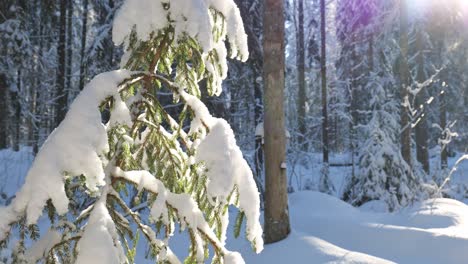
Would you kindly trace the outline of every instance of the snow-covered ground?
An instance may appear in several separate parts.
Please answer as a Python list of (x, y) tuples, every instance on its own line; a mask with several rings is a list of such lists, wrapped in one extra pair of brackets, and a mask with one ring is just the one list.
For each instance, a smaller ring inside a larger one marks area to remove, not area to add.
[[(298, 191), (289, 195), (289, 201), (292, 231), (288, 238), (280, 242), (266, 246), (263, 252), (258, 255), (253, 252), (249, 242), (242, 238), (234, 239), (231, 226), (228, 236), (227, 248), (241, 252), (247, 263), (410, 263), (435, 263), (465, 263), (468, 259), (468, 205), (452, 199), (436, 199), (418, 203), (395, 213), (384, 212), (383, 207), (379, 202), (371, 202), (359, 208), (353, 207), (335, 197), (312, 191)], [(23, 147), (20, 152), (5, 150), (0, 151), (0, 191), (10, 197), (21, 184), (32, 159), (31, 150)], [(338, 196), (345, 179), (350, 172), (348, 167), (334, 167), (330, 169), (332, 179), (337, 189)], [(180, 237), (170, 241), (174, 252), (182, 256), (187, 254), (188, 241), (186, 236), (175, 234)], [(464, 161), (454, 175), (452, 184), (463, 184), (468, 182), (468, 161)], [(303, 169), (303, 178), (315, 181), (321, 168), (318, 157), (316, 163), (309, 164), (308, 170)], [(144, 258), (144, 244), (142, 243), (135, 263), (152, 263)], [(450, 164), (455, 162), (457, 158), (452, 158)], [(232, 214), (231, 224), (236, 214)], [(344, 156), (335, 158), (345, 160)]]
[(2, 201), (9, 198), (15, 194), (15, 193), (24, 182), (24, 178), (34, 158), (32, 153), (32, 149), (28, 147), (22, 147), (20, 151), (16, 152), (10, 149), (0, 150), (0, 204), (3, 204)]
[[(322, 168), (322, 153), (311, 153), (300, 161), (291, 161), (292, 164), (288, 164), (288, 183), (292, 186), (293, 190), (298, 191), (308, 189), (317, 191)], [(341, 166), (351, 164), (351, 156), (347, 153), (331, 153), (330, 158), (329, 177), (334, 186), (333, 196), (337, 197), (341, 197), (348, 181), (352, 173), (352, 166)], [(451, 176), (449, 181), (444, 188), (444, 192), (455, 198), (468, 204), (468, 197), (463, 196), (468, 193), (468, 160), (463, 160), (456, 168)], [(455, 164), (463, 155), (463, 153), (458, 153), (453, 157), (449, 157), (448, 162), (448, 171), (440, 171), (440, 150), (434, 147), (430, 152), (431, 178), (436, 179), (439, 185), (445, 179), (453, 168)]]
[(468, 206), (455, 200), (447, 199), (436, 199), (416, 204), (397, 213), (377, 213), (365, 208), (354, 208), (334, 197), (311, 191), (303, 191), (290, 195), (290, 206), (292, 233), (286, 240), (266, 246), (264, 251), (259, 255), (250, 252), (247, 244), (239, 248), (247, 263), (395, 263), (445, 263), (466, 263), (468, 256)]

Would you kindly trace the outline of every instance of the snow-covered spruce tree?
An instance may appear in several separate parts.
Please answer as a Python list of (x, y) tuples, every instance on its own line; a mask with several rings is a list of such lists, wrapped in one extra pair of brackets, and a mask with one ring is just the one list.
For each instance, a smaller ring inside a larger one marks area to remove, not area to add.
[[(244, 263), (240, 254), (227, 250), (225, 246), (229, 205), (235, 205), (241, 210), (235, 224), (235, 235), (239, 235), (240, 226), (246, 218), (246, 236), (257, 253), (263, 249), (262, 230), (259, 220), (259, 196), (251, 171), (236, 144), (233, 132), (226, 121), (212, 117), (203, 103), (199, 100), (200, 92), (198, 83), (205, 78), (210, 95), (220, 95), (222, 80), (227, 76), (226, 56), (246, 60), (248, 55), (246, 37), (239, 11), (232, 0), (126, 0), (114, 20), (113, 39), (115, 43), (123, 43), (126, 51), (122, 64), (124, 69), (100, 74), (89, 83), (75, 100), (62, 123), (49, 137), (38, 154), (26, 178), (25, 183), (9, 206), (0, 208), (0, 239), (2, 247), (13, 248), (13, 263), (34, 263), (40, 260), (46, 263), (134, 263), (137, 232), (146, 239), (152, 257), (159, 263), (180, 263), (179, 259), (170, 249), (170, 239), (177, 225), (188, 233), (191, 244), (185, 263), (202, 263), (211, 255), (213, 263)], [(184, 108), (177, 117), (169, 115), (159, 102), (156, 93), (162, 90), (173, 92), (174, 101), (180, 101)], [(37, 222), (45, 209), (52, 224), (49, 231), (30, 247), (26, 247), (28, 241), (39, 237)], [(131, 202), (127, 193), (136, 190), (138, 194)], [(19, 242), (12, 246), (9, 242), (11, 236), (17, 236)], [(108, 120), (102, 121), (105, 111), (110, 113)], [(225, 41), (229, 41), (230, 53), (226, 50)], [(190, 131), (183, 130), (188, 123)]]
[(359, 149), (359, 167), (356, 176), (352, 177), (344, 192), (344, 199), (354, 205), (359, 206), (369, 201), (376, 200), (382, 200), (387, 204), (390, 211), (409, 204), (414, 199), (420, 184), (408, 165), (404, 160), (398, 147), (399, 124), (398, 119), (398, 109), (395, 98), (383, 87), (391, 85), (390, 76), (380, 76), (373, 72), (368, 85), (368, 89), (372, 89), (372, 97), (370, 102), (372, 107), (372, 115), (370, 121), (366, 124), (361, 126), (360, 130), (364, 134), (366, 139)]

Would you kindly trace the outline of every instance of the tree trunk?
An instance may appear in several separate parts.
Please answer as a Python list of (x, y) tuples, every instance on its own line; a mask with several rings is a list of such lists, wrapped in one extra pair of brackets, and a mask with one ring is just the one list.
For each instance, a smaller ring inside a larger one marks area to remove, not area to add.
[(80, 71), (79, 88), (81, 91), (84, 87), (84, 85), (86, 74), (86, 65), (85, 56), (87, 37), (87, 32), (88, 10), (88, 0), (84, 0), (83, 5), (82, 25), (81, 40), (80, 62)]
[(282, 0), (264, 0), (264, 14), (263, 19), (264, 37), (263, 41), (264, 59), (263, 70), (264, 68), (264, 99), (265, 109), (264, 113), (265, 163), (266, 184), (265, 201), (265, 243), (272, 243), (284, 239), (290, 232), (287, 192), (287, 184), (285, 162), (285, 144), (286, 144), (283, 106), (285, 78), (284, 71), (285, 52), (284, 35), (284, 4)]
[(326, 56), (326, 20), (325, 11), (326, 7), (325, 4), (325, 0), (320, 0), (321, 27), (321, 75), (322, 109), (322, 132), (323, 154), (323, 162), (328, 165), (329, 159), (329, 153), (328, 130), (328, 113), (327, 104), (328, 106), (327, 99), (327, 79)]
[[(446, 69), (443, 69), (440, 74), (441, 78), (440, 78), (442, 83), (440, 86), (440, 93), (439, 102), (440, 106), (439, 111), (440, 126), (443, 130), (441, 137), (444, 140), (446, 140), (448, 136), (445, 132), (447, 125), (447, 117), (446, 92), (447, 94), (446, 87), (447, 89), (446, 80)], [(442, 146), (441, 153), (441, 169), (448, 169), (448, 144)], [(445, 36), (444, 32), (440, 32), (440, 40), (438, 44), (438, 49), (440, 64), (443, 65), (444, 63), (444, 56), (443, 58), (444, 52), (443, 53), (444, 46), (444, 42), (443, 40)]]
[(0, 114), (0, 127), (0, 149), (2, 149), (7, 148), (8, 144), (7, 141), (8, 131), (8, 117), (9, 116), (4, 113), (8, 113), (8, 104), (6, 99), (7, 97), (8, 88), (7, 86), (6, 79), (5, 75), (1, 74), (0, 75)]
[[(416, 96), (415, 100), (416, 108), (418, 109), (422, 109), (423, 112), (420, 114), (415, 127), (415, 133), (417, 153), (417, 159), (421, 164), (425, 172), (428, 174), (430, 173), (429, 161), (428, 144), (428, 131), (427, 120), (425, 112), (425, 108), (419, 108), (424, 105), (426, 100), (426, 90), (424, 87)], [(418, 53), (416, 60), (417, 60), (417, 81), (422, 84), (426, 79), (424, 68), (424, 49), (425, 49), (424, 45), (423, 34), (422, 29), (418, 29), (416, 37), (416, 49)]]
[(374, 70), (374, 40), (373, 35), (371, 32), (369, 36), (369, 40), (368, 45), (369, 43), (368, 52), (369, 68), (369, 72), (375, 71)]
[[(111, 28), (108, 40), (109, 58), (109, 65), (111, 68), (111, 70), (114, 66), (114, 44), (112, 40), (112, 34), (111, 36), (112, 30)], [(109, 9), (112, 10), (114, 9), (114, 4), (115, 6), (114, 0), (109, 0)]]
[(73, 0), (67, 0), (67, 31), (66, 56), (66, 82), (65, 87), (67, 91), (66, 94), (67, 103), (68, 101), (69, 97), (72, 90), (71, 86), (72, 84), (71, 79), (72, 81), (72, 72), (73, 60), (72, 62), (73, 54), (73, 29)]
[[(439, 99), (440, 103), (440, 128), (445, 129), (447, 125), (447, 119), (445, 93), (443, 90), (444, 89), (442, 86), (442, 91), (441, 91)], [(448, 145), (444, 145), (443, 147), (442, 145), (441, 156), (441, 168), (443, 169), (447, 169), (448, 167)], [(441, 138), (445, 140), (447, 136), (445, 132), (443, 132)]]
[[(400, 0), (400, 48), (401, 52), (400, 57), (400, 97), (402, 101), (409, 96), (408, 90), (409, 82), (409, 71), (407, 58), (408, 50), (408, 19), (407, 0)], [(403, 158), (410, 167), (411, 169), (411, 128), (409, 112), (407, 107), (402, 107), (400, 112), (401, 124), (401, 133), (400, 137), (401, 145), (401, 151)]]
[(351, 71), (351, 82), (349, 112), (351, 116), (351, 121), (349, 126), (350, 134), (349, 132), (350, 138), (350, 147), (351, 155), (352, 171), (351, 175), (353, 179), (356, 175), (356, 171), (355, 160), (357, 155), (358, 143), (356, 128), (358, 123), (357, 98), (358, 98), (356, 74), (356, 68), (354, 63), (357, 63), (357, 59), (355, 43), (355, 36), (353, 32), (351, 44), (349, 48), (351, 48), (351, 61), (352, 61), (351, 65), (353, 65)]
[(304, 36), (304, 13), (303, 0), (298, 0), (298, 19), (296, 27), (297, 51), (296, 59), (298, 75), (298, 96), (297, 100), (298, 108), (298, 120), (299, 136), (298, 140), (299, 145), (304, 151), (307, 149), (307, 145), (305, 142), (307, 137), (306, 124), (306, 100), (305, 67), (305, 59)]
[(57, 62), (56, 88), (56, 99), (57, 101), (55, 105), (55, 117), (54, 124), (56, 128), (64, 118), (66, 110), (67, 98), (65, 91), (66, 58), (65, 50), (66, 44), (66, 12), (67, 0), (60, 0), (60, 7), (59, 36), (57, 54), (58, 61)]
[(12, 127), (13, 128), (11, 132), (13, 133), (12, 137), (13, 149), (15, 151), (19, 151), (20, 147), (21, 133), (21, 102), (20, 92), (22, 89), (21, 77), (22, 73), (20, 69), (18, 69), (17, 72), (17, 88), (16, 90), (12, 92), (12, 96), (11, 97), (13, 105), (13, 110), (11, 123)]

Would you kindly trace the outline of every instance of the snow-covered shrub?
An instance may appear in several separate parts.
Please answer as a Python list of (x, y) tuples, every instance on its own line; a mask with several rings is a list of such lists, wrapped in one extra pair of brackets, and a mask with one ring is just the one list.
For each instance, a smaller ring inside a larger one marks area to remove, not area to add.
[[(207, 79), (207, 89), (211, 95), (219, 95), (227, 71), (226, 56), (246, 61), (248, 56), (247, 41), (239, 11), (232, 0), (126, 0), (117, 15), (114, 24), (113, 38), (115, 43), (124, 43), (125, 53), (122, 63), (123, 69), (100, 74), (91, 81), (73, 103), (63, 122), (49, 137), (38, 154), (27, 176), (25, 183), (9, 207), (0, 207), (0, 245), (6, 247), (13, 227), (19, 234), (19, 242), (14, 246), (13, 255), (15, 263), (43, 261), (49, 263), (133, 263), (136, 250), (135, 235), (141, 233), (149, 245), (151, 256), (159, 263), (180, 263), (178, 257), (170, 250), (169, 243), (177, 224), (189, 234), (191, 243), (186, 263), (203, 263), (211, 254), (213, 263), (243, 263), (242, 256), (225, 248), (229, 204), (237, 206), (240, 210), (235, 230), (238, 236), (242, 219), (246, 218), (246, 236), (257, 253), (263, 249), (262, 229), (259, 223), (259, 195), (250, 169), (235, 141), (233, 132), (226, 121), (212, 117), (200, 99), (199, 81)], [(156, 94), (160, 91), (170, 92), (183, 107), (178, 116), (171, 116), (162, 106)], [(26, 247), (25, 241), (38, 238), (39, 234), (36, 224), (45, 207), (52, 224), (47, 234), (30, 247)], [(103, 111), (110, 111), (110, 118), (103, 121)], [(128, 193), (136, 191), (136, 196), (129, 198)], [(225, 41), (229, 42), (230, 49), (228, 54)], [(189, 124), (189, 131), (183, 129)], [(137, 213), (146, 209), (146, 213)]]

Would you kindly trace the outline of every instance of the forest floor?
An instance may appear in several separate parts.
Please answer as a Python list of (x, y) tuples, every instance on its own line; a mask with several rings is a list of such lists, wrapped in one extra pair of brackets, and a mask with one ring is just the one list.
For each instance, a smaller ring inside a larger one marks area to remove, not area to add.
[[(266, 246), (263, 252), (257, 255), (253, 252), (248, 241), (242, 238), (234, 239), (231, 225), (228, 235), (227, 248), (241, 252), (247, 263), (412, 263), (436, 264), (465, 263), (468, 258), (468, 202), (461, 194), (468, 182), (468, 161), (463, 161), (452, 177), (448, 187), (452, 188), (462, 202), (451, 199), (433, 199), (418, 203), (393, 213), (386, 212), (385, 206), (378, 202), (371, 202), (359, 208), (355, 208), (338, 199), (351, 172), (351, 167), (330, 167), (330, 175), (335, 187), (334, 197), (313, 191), (297, 191), (305, 186), (314, 187), (320, 174), (320, 154), (311, 156), (316, 160), (305, 165), (291, 168), (290, 180), (296, 191), (289, 196), (289, 202), (292, 231), (288, 238), (280, 242)], [(7, 150), (0, 151), (0, 195), (0, 204), (4, 204), (20, 187), (33, 158), (30, 148), (23, 148), (18, 152)], [(187, 255), (189, 240), (185, 234), (176, 233), (170, 244), (173, 251), (181, 257)], [(145, 258), (146, 246), (140, 242), (135, 263), (153, 263)], [(47, 231), (48, 221), (43, 217), (39, 223), (42, 233)], [(334, 155), (331, 160), (337, 162), (346, 162), (346, 155)], [(231, 222), (233, 224), (237, 211), (231, 210)], [(457, 156), (450, 159), (449, 168), (457, 161)], [(434, 166), (438, 162), (435, 155), (432, 160)]]

